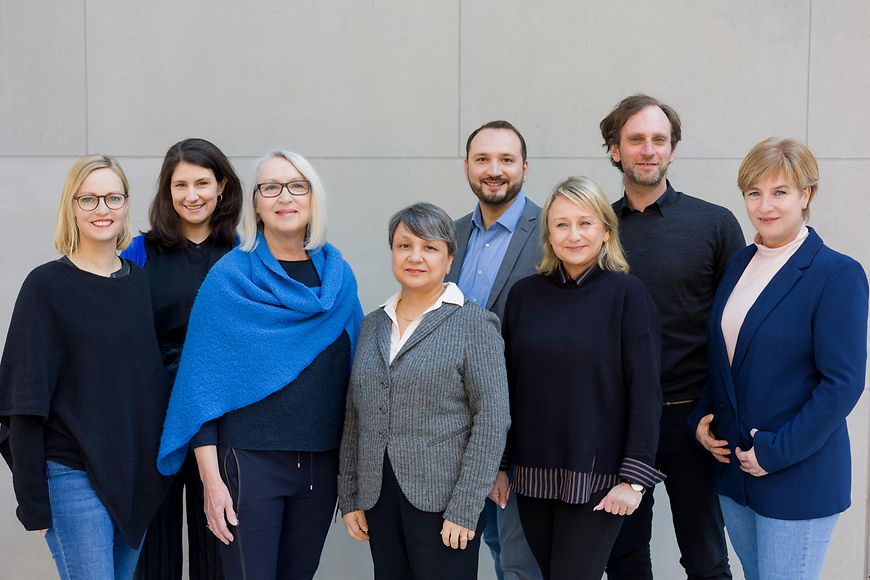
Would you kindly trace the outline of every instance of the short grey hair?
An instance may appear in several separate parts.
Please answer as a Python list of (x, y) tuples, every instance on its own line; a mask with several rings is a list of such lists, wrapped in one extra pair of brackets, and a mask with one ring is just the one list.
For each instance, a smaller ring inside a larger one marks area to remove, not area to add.
[(399, 224), (403, 224), (416, 236), (424, 240), (443, 241), (447, 244), (448, 256), (453, 256), (455, 252), (457, 241), (456, 229), (452, 220), (445, 210), (430, 203), (420, 202), (407, 207), (394, 214), (389, 221), (388, 230), (388, 241), (391, 249), (395, 232)]

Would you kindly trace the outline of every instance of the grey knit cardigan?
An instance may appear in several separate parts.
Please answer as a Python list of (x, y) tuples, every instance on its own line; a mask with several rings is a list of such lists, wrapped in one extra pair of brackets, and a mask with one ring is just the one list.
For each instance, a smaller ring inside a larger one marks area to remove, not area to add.
[(381, 307), (363, 319), (351, 375), (341, 448), (338, 484), (339, 507), (343, 513), (373, 508), (380, 495), (385, 450), (388, 454), (402, 492), (417, 509), (430, 512), (443, 512), (444, 518), (467, 528), (475, 529), (486, 498), (495, 479), (510, 423), (509, 406), (503, 344), (496, 315), (468, 302), (463, 306), (446, 303), (428, 314), (389, 364), (391, 320)]

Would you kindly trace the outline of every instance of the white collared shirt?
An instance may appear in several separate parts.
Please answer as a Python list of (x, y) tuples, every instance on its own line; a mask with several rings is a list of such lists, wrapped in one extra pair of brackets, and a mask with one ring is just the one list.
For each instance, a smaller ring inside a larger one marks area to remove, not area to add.
[(392, 322), (389, 360), (391, 364), (395, 357), (421, 322), (427, 313), (434, 311), (441, 307), (445, 302), (462, 306), (465, 300), (462, 292), (455, 283), (451, 282), (445, 284), (445, 290), (432, 305), (413, 320), (406, 328), (404, 334), (400, 332), (396, 310), (397, 305), (401, 298), (401, 290), (390, 297), (382, 306)]

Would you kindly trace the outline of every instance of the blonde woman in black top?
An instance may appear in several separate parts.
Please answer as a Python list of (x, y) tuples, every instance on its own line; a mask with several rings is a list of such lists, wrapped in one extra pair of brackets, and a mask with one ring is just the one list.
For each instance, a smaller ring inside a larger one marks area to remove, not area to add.
[(17, 299), (0, 367), (0, 421), (10, 428), (13, 482), (18, 504), (17, 514), (25, 528), (45, 536), (62, 579), (85, 578), (132, 579), (145, 529), (162, 501), (168, 482), (156, 470), (157, 449), (169, 391), (154, 332), (147, 281), (142, 270), (116, 254), (129, 243), (128, 184), (120, 165), (111, 157), (96, 154), (77, 160), (69, 171), (62, 193), (54, 244), (63, 257), (34, 269), (25, 281)]
[(654, 467), (661, 402), (659, 375), (661, 346), (658, 313), (647, 290), (639, 280), (630, 275), (618, 239), (617, 220), (601, 189), (589, 179), (578, 177), (562, 182), (548, 198), (540, 216), (544, 254), (536, 275), (515, 283), (508, 297), (503, 326), (513, 422), (509, 436), (507, 457), (515, 472), (511, 487), (515, 491), (524, 532), (545, 579), (600, 579), (624, 517), (632, 515), (645, 491), (664, 478)]

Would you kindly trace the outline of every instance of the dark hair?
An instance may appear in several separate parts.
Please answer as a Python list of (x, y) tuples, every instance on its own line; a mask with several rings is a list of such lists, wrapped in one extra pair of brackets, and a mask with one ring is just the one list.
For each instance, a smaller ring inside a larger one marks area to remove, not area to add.
[[(601, 121), (599, 126), (604, 142), (603, 147), (609, 151), (612, 146), (619, 146), (621, 130), (627, 121), (637, 113), (648, 107), (657, 107), (662, 110), (670, 122), (671, 130), (671, 147), (674, 148), (681, 139), (681, 123), (678, 115), (673, 109), (654, 98), (643, 94), (636, 94), (625, 98)], [(622, 170), (621, 162), (616, 162), (611, 158), (612, 165)]]
[(457, 243), (457, 235), (453, 221), (443, 209), (430, 203), (420, 202), (402, 209), (392, 216), (388, 225), (388, 241), (391, 249), (396, 228), (400, 223), (405, 225), (415, 236), (425, 240), (442, 241), (446, 243), (449, 257), (454, 255)]
[(234, 245), (237, 237), (236, 228), (239, 222), (243, 195), (242, 185), (226, 155), (215, 145), (205, 139), (191, 138), (180, 141), (170, 147), (166, 154), (159, 174), (156, 193), (150, 205), (149, 216), (151, 230), (145, 234), (146, 238), (166, 248), (176, 247), (184, 243), (185, 238), (180, 218), (174, 208), (171, 193), (171, 184), (172, 176), (179, 163), (184, 162), (211, 170), (218, 183), (225, 182), (221, 196), (210, 219), (211, 236), (220, 244)]
[(490, 129), (498, 129), (513, 131), (519, 139), (521, 146), (521, 156), (523, 161), (526, 161), (527, 155), (527, 149), (525, 140), (521, 134), (510, 122), (503, 120), (496, 120), (486, 123), (473, 131), (469, 136), (466, 143), (466, 158), (467, 160), (470, 150), (470, 144), (476, 135), (483, 130)]

